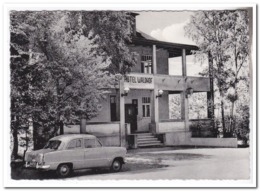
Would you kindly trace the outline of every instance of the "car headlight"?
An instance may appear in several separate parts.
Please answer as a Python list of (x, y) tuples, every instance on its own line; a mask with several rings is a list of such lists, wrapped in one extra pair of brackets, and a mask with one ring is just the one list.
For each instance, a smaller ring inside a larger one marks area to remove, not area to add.
[(42, 153), (38, 154), (38, 161), (39, 165), (45, 164), (44, 163), (44, 155), (45, 154)]

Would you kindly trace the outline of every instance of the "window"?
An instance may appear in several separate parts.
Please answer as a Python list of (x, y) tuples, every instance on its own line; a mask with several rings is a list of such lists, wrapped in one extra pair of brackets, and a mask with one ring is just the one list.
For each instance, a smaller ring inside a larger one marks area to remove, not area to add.
[(181, 113), (181, 94), (179, 93), (169, 93), (168, 100), (169, 98), (169, 119), (180, 119), (182, 118)]
[(84, 146), (85, 148), (89, 148), (102, 147), (101, 142), (100, 144), (99, 140), (93, 139), (84, 139)]
[(150, 104), (151, 100), (150, 102), (150, 97), (143, 97), (142, 100), (142, 105), (143, 117), (150, 117)]
[(102, 145), (100, 141), (98, 140), (96, 140), (97, 145), (95, 146), (100, 147), (102, 147)]
[(110, 102), (111, 104), (116, 103), (116, 96), (112, 95), (110, 97)]
[(61, 143), (61, 141), (57, 140), (51, 140), (53, 141), (49, 141), (45, 146), (44, 149), (54, 149), (54, 150), (58, 149)]
[(135, 114), (138, 115), (138, 99), (132, 99), (132, 103), (135, 107)]
[(72, 140), (69, 144), (68, 149), (70, 149), (81, 148), (82, 146), (82, 140), (80, 139), (74, 139), (76, 140)]
[(142, 56), (141, 57), (141, 72), (144, 73), (151, 74), (153, 73), (152, 64), (152, 56), (150, 55), (144, 55)]
[(96, 147), (96, 143), (95, 139), (86, 139), (85, 138), (84, 143), (85, 148), (95, 148)]

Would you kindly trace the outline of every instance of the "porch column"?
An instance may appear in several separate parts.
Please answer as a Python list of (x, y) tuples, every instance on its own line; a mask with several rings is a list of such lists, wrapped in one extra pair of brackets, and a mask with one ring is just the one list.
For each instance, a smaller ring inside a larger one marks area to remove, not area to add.
[[(186, 121), (187, 115), (186, 114), (187, 112), (186, 111), (188, 107), (186, 101), (186, 97), (185, 93), (186, 95), (187, 84), (185, 80), (184, 83), (183, 92), (181, 94), (181, 119), (185, 121)], [(187, 74), (186, 61), (186, 50), (184, 49), (182, 49), (182, 76), (185, 78), (183, 79), (184, 81)], [(185, 123), (185, 131), (186, 129), (186, 122)]]
[(157, 133), (158, 132), (159, 120), (159, 99), (155, 97), (158, 95), (158, 89), (156, 86), (153, 91), (152, 89), (151, 92), (151, 104), (152, 102), (151, 107), (151, 127), (150, 127), (153, 134)]
[(182, 119), (184, 119), (185, 129), (185, 141), (187, 141), (189, 129), (189, 114), (188, 112), (189, 108), (188, 97), (186, 97), (186, 90), (188, 87), (187, 88), (187, 83), (185, 79), (187, 75), (186, 57), (186, 50), (184, 49), (182, 49), (182, 74), (184, 82), (183, 92), (181, 94), (181, 102), (182, 106), (181, 109)]
[[(156, 97), (158, 94), (158, 88), (156, 84), (155, 85), (154, 90), (151, 90), (151, 96), (150, 94), (151, 102), (151, 124), (150, 128), (151, 132), (155, 134), (156, 133), (158, 132), (159, 114), (159, 101)], [(152, 49), (153, 51), (152, 61), (153, 67), (153, 75), (156, 75), (157, 73), (157, 68), (156, 51), (156, 45), (153, 45)]]
[(121, 147), (125, 147), (126, 145), (125, 128), (125, 97), (120, 95), (123, 93), (124, 93), (124, 79), (121, 79), (120, 82), (120, 89), (119, 93), (120, 101), (120, 125), (119, 129), (120, 145)]

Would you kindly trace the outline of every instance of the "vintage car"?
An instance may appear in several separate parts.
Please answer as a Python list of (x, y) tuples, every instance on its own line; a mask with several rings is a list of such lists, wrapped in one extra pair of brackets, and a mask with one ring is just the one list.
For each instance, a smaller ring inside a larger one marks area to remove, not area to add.
[(126, 154), (126, 149), (122, 147), (103, 147), (99, 140), (95, 136), (87, 134), (70, 134), (66, 135), (61, 135), (50, 139), (44, 148), (40, 150), (33, 151), (26, 153), (25, 158), (25, 168), (34, 168), (40, 170), (55, 170), (60, 177), (67, 177), (73, 170), (93, 168), (94, 169), (106, 167), (110, 167), (112, 171), (116, 172), (120, 171), (124, 162), (124, 158)]

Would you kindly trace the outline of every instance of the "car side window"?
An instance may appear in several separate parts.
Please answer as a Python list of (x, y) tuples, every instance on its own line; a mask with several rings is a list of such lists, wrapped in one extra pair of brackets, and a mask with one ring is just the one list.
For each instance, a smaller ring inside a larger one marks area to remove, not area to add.
[(74, 149), (83, 147), (82, 146), (82, 140), (80, 139), (76, 139), (71, 141), (70, 142), (67, 148), (70, 149)]
[(95, 139), (84, 139), (84, 144), (85, 148), (95, 148), (96, 146)]

